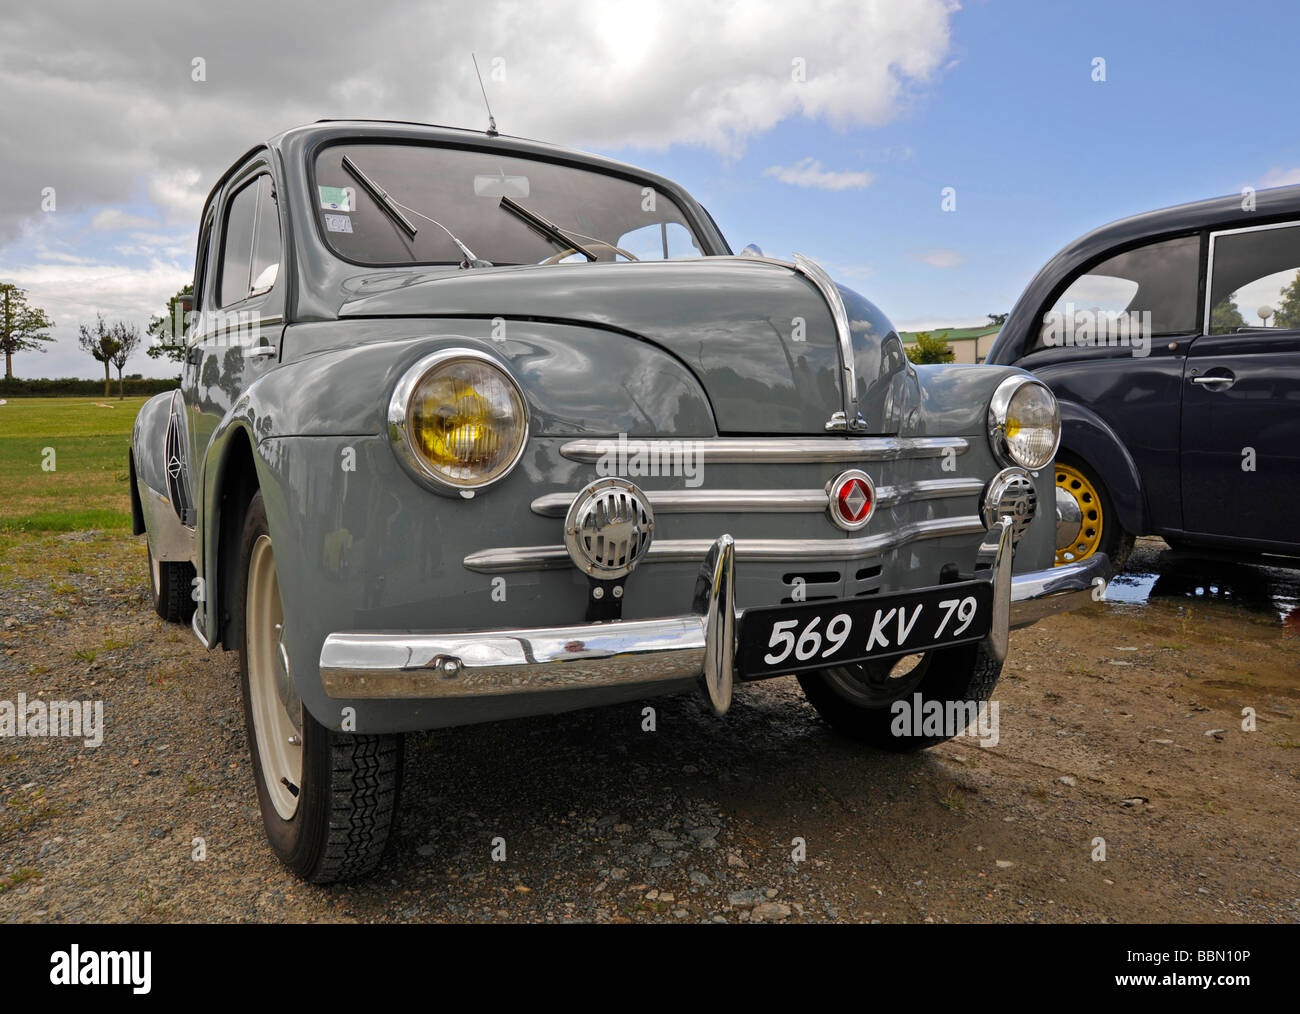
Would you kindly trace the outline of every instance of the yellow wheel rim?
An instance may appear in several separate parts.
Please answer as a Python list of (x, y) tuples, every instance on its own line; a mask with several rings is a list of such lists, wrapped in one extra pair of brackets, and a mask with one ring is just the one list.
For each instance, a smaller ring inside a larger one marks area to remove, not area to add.
[(1069, 466), (1057, 463), (1055, 470), (1056, 486), (1074, 499), (1078, 505), (1082, 519), (1078, 536), (1068, 547), (1056, 550), (1054, 563), (1058, 566), (1084, 559), (1096, 553), (1101, 543), (1104, 521), (1100, 497), (1094, 487), (1082, 473)]

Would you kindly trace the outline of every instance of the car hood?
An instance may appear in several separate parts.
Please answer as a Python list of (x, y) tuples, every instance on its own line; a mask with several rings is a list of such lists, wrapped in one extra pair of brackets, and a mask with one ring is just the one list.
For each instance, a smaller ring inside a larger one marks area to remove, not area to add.
[[(655, 345), (677, 358), (696, 376), (708, 394), (720, 433), (824, 434), (827, 420), (843, 406), (841, 354), (830, 307), (813, 283), (787, 263), (748, 257), (712, 257), (673, 261), (529, 265), (461, 270), (440, 267), (373, 272), (348, 279), (339, 318), (390, 317), (477, 318), (495, 322), (497, 336), (508, 337), (509, 320), (525, 318), (600, 328)], [(907, 366), (898, 335), (879, 309), (851, 290), (839, 287), (849, 316), (861, 411), (870, 433), (895, 433), (898, 429), (898, 399), (889, 395)], [(592, 385), (609, 381), (593, 375)]]

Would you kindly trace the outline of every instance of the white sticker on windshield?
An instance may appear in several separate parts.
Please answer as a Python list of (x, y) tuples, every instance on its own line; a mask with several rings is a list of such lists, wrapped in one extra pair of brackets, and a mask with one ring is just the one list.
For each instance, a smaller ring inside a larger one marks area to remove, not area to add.
[(353, 233), (351, 219), (345, 215), (332, 215), (326, 214), (324, 218), (327, 231), (341, 233)]
[(332, 187), (323, 185), (318, 187), (321, 208), (325, 210), (350, 212), (355, 210), (355, 190), (351, 187)]

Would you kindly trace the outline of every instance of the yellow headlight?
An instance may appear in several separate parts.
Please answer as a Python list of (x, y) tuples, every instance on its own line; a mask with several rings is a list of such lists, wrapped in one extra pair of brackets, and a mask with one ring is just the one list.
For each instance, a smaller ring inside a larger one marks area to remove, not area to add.
[(390, 405), (390, 424), (399, 454), (419, 477), (436, 484), (469, 491), (488, 484), (507, 474), (521, 456), (527, 431), (527, 408), (516, 382), (488, 356), (471, 350), (452, 350), (434, 354), (417, 364), (400, 380)]
[(1055, 455), (1060, 439), (1060, 416), (1056, 398), (1046, 386), (1030, 377), (1015, 375), (1004, 380), (995, 391), (990, 404), (989, 417), (990, 440), (996, 455), (1006, 463), (1018, 465), (1032, 471), (1045, 467)]

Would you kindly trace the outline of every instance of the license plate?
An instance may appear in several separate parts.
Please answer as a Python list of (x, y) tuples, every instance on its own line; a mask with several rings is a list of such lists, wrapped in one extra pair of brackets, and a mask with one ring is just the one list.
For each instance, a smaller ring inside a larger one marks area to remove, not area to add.
[(745, 610), (741, 619), (737, 667), (744, 678), (812, 670), (865, 660), (908, 654), (979, 640), (990, 632), (992, 615), (992, 584), (978, 580), (944, 585), (899, 594)]

